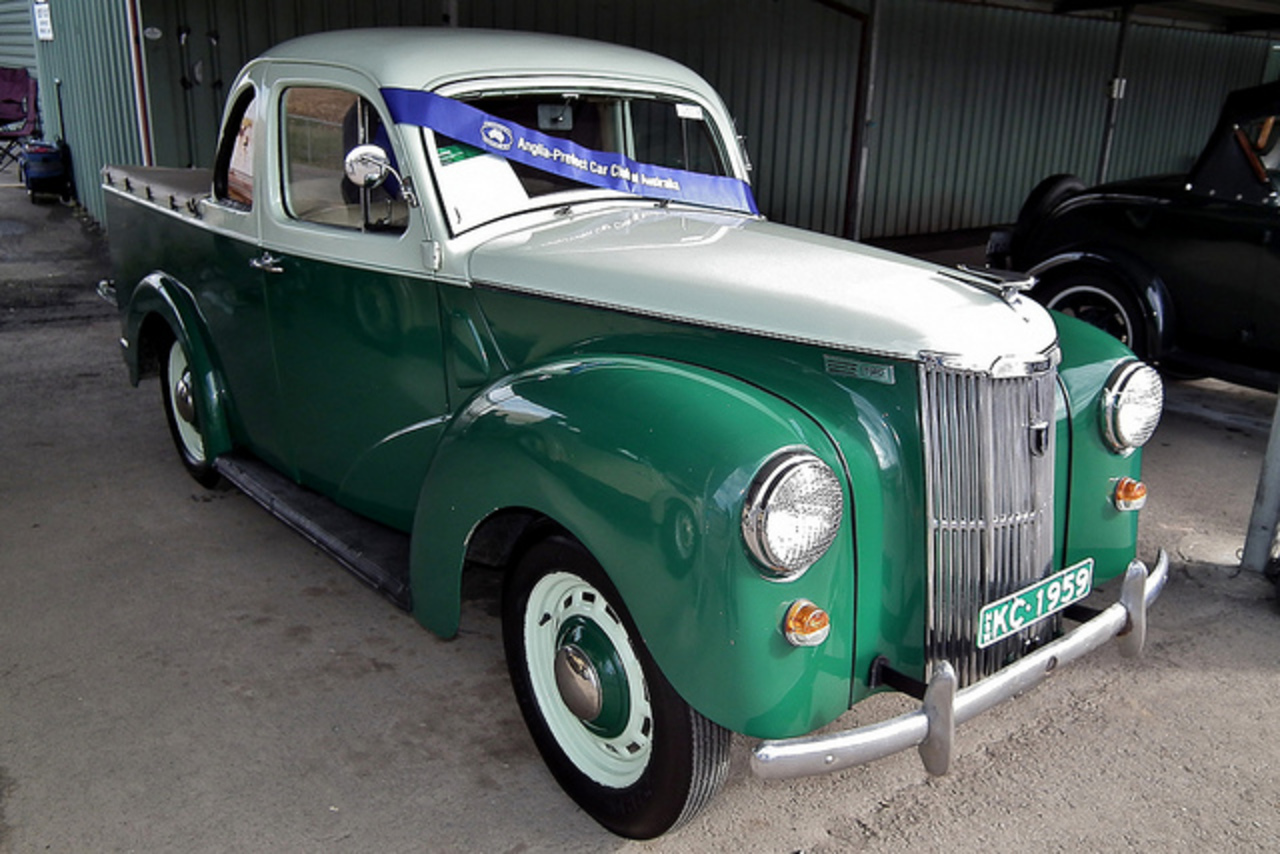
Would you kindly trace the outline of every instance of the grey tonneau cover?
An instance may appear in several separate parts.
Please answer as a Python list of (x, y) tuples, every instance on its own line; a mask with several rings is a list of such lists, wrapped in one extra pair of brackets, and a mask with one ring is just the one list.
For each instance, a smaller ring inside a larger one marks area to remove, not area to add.
[(212, 169), (196, 169), (113, 165), (102, 168), (103, 184), (180, 212), (193, 213), (196, 202), (210, 194), (212, 183)]

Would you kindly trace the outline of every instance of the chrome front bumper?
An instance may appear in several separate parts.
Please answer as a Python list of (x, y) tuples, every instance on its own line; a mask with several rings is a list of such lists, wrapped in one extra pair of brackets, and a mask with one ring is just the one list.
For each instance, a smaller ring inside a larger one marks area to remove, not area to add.
[(1059, 639), (961, 691), (956, 691), (957, 679), (949, 663), (937, 667), (929, 683), (920, 709), (880, 723), (840, 733), (761, 742), (751, 755), (751, 768), (758, 777), (785, 779), (834, 772), (917, 747), (927, 770), (932, 774), (945, 774), (949, 768), (956, 726), (1036, 686), (1058, 668), (1088, 654), (1118, 636), (1122, 655), (1129, 657), (1140, 655), (1145, 641), (1147, 609), (1160, 594), (1168, 578), (1168, 555), (1161, 549), (1154, 569), (1149, 572), (1142, 562), (1135, 559), (1125, 572), (1119, 601)]

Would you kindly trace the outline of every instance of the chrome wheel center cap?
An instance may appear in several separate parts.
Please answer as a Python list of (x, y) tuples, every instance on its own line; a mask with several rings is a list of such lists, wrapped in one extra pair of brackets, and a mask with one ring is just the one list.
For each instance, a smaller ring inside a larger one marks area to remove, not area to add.
[(567, 708), (580, 720), (591, 721), (600, 715), (603, 704), (603, 696), (597, 671), (590, 659), (580, 648), (572, 644), (565, 644), (557, 650), (554, 667), (556, 683), (561, 697)]
[(189, 371), (184, 371), (181, 377), (175, 386), (173, 392), (176, 410), (183, 420), (194, 425), (196, 417), (191, 385), (191, 376)]

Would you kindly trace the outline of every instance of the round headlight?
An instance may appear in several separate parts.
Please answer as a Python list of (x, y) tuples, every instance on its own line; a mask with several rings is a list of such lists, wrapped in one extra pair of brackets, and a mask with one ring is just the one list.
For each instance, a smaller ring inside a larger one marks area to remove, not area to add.
[(789, 579), (797, 577), (822, 556), (837, 536), (843, 513), (843, 495), (840, 482), (830, 467), (810, 451), (791, 449), (776, 454), (763, 465), (752, 482), (743, 511), (743, 536), (749, 550), (761, 566), (776, 576)]
[(1103, 391), (1103, 430), (1107, 443), (1116, 453), (1127, 454), (1148, 442), (1158, 425), (1163, 405), (1163, 388), (1161, 379), (1155, 369), (1141, 362), (1132, 361), (1123, 363), (1114, 370)]

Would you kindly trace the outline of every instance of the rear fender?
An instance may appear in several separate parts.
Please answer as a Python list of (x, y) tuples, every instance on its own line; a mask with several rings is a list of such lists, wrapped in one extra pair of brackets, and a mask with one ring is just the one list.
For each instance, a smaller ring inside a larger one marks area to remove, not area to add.
[[(844, 466), (830, 438), (803, 412), (763, 390), (707, 370), (659, 359), (593, 356), (525, 371), (486, 389), (453, 421), (429, 469), (414, 523), (411, 574), (416, 618), (446, 638), (458, 631), (461, 575), (470, 538), (484, 520), (513, 509), (549, 519), (572, 534), (595, 556), (613, 582), (659, 667), (684, 699), (709, 718), (733, 730), (759, 736), (800, 735), (840, 715), (849, 705), (853, 626), (852, 536), (848, 522), (828, 553), (796, 581), (767, 581), (749, 556), (741, 535), (742, 500), (758, 467), (779, 449), (807, 445), (847, 483)], [(779, 626), (787, 606), (803, 596), (840, 615), (823, 645), (799, 650), (787, 643)], [(846, 485), (846, 520), (852, 517)]]
[(214, 364), (205, 333), (205, 325), (189, 289), (176, 280), (162, 273), (156, 272), (145, 277), (133, 290), (124, 311), (124, 356), (132, 384), (136, 386), (143, 377), (163, 368), (167, 347), (174, 338), (183, 342), (193, 371), (199, 378), (199, 395), (196, 400), (197, 412), (203, 426), (206, 451), (211, 459), (233, 449), (225, 404), (227, 397), (221, 377)]

